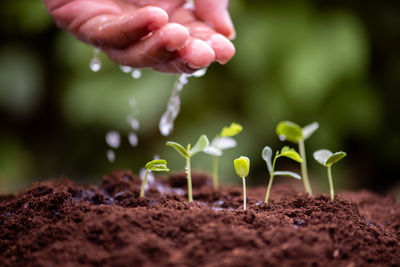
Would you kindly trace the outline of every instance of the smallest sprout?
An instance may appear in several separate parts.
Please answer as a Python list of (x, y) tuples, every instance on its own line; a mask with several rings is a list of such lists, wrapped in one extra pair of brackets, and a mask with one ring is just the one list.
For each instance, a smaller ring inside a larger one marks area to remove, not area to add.
[(335, 163), (339, 161), (347, 155), (347, 153), (341, 151), (339, 152), (333, 153), (330, 151), (326, 149), (320, 149), (322, 150), (315, 151), (313, 154), (314, 159), (319, 163), (327, 168), (329, 182), (331, 199), (333, 202), (334, 198), (334, 191), (332, 179), (331, 166)]
[(146, 171), (145, 176), (143, 180), (141, 189), (140, 194), (140, 198), (144, 197), (144, 189), (147, 179), (148, 174), (152, 171), (156, 171), (160, 172), (163, 171), (168, 172), (169, 170), (167, 167), (167, 161), (162, 159), (157, 159), (159, 160), (153, 160), (147, 163), (145, 166)]
[(237, 175), (242, 178), (243, 186), (243, 209), (246, 210), (246, 188), (245, 179), (248, 175), (250, 166), (250, 162), (249, 158), (242, 156), (234, 160), (234, 167)]

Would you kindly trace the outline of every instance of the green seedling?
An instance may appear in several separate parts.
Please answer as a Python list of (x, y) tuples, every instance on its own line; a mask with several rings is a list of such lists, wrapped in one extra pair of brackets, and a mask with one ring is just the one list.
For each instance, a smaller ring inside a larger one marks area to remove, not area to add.
[(283, 157), (289, 158), (297, 162), (301, 163), (302, 161), (301, 157), (300, 156), (293, 148), (289, 148), (288, 146), (283, 147), (280, 152), (278, 150), (276, 153), (272, 161), (272, 157), (273, 153), (271, 148), (269, 146), (265, 146), (262, 152), (262, 157), (266, 162), (270, 177), (270, 178), (265, 199), (265, 203), (268, 203), (270, 192), (272, 186), (273, 180), (275, 176), (286, 176), (301, 180), (301, 176), (296, 173), (289, 171), (275, 171), (275, 165), (278, 158)]
[(281, 121), (276, 128), (276, 132), (279, 137), (281, 141), (287, 140), (293, 143), (298, 144), (300, 153), (302, 160), (301, 167), (302, 177), (306, 192), (310, 195), (312, 195), (312, 191), (308, 176), (306, 160), (306, 157), (304, 141), (306, 140), (318, 129), (319, 125), (316, 121), (302, 128), (295, 123), (288, 121)]
[(189, 202), (193, 202), (192, 190), (191, 171), (190, 159), (192, 157), (200, 152), (202, 152), (205, 148), (209, 146), (209, 141), (206, 135), (202, 135), (198, 140), (192, 149), (190, 144), (188, 144), (186, 149), (181, 145), (175, 142), (168, 141), (165, 145), (173, 147), (178, 153), (186, 159), (186, 164), (185, 171), (187, 175), (188, 191), (188, 200)]
[(248, 175), (250, 166), (250, 162), (249, 158), (242, 156), (234, 160), (234, 167), (237, 175), (242, 178), (243, 186), (243, 207), (245, 211), (246, 209), (246, 186), (245, 179)]
[(148, 174), (152, 171), (162, 172), (163, 171), (168, 172), (169, 170), (167, 167), (167, 161), (165, 160), (159, 159), (157, 160), (153, 160), (147, 163), (145, 166), (146, 171), (145, 174), (142, 184), (140, 195), (141, 198), (144, 197), (144, 190), (147, 179)]
[(315, 160), (319, 163), (327, 168), (328, 178), (329, 180), (330, 192), (331, 199), (333, 202), (334, 198), (334, 191), (332, 178), (331, 167), (333, 164), (339, 161), (347, 155), (346, 153), (341, 151), (340, 152), (332, 153), (331, 151), (324, 149), (320, 149), (322, 150), (315, 151), (313, 154)]
[(218, 173), (218, 163), (219, 157), (223, 155), (223, 150), (234, 147), (238, 144), (232, 137), (236, 135), (242, 131), (242, 126), (236, 123), (231, 123), (230, 127), (224, 127), (219, 134), (212, 140), (210, 145), (204, 150), (204, 152), (213, 156), (213, 169), (212, 173), (213, 181), (213, 187), (215, 190), (219, 188)]

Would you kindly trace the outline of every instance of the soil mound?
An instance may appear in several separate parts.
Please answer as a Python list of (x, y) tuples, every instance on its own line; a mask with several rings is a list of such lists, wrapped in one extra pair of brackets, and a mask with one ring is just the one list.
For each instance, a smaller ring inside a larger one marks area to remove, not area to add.
[(209, 177), (200, 173), (193, 173), (194, 196), (195, 202), (187, 203), (185, 176), (181, 173), (173, 174), (168, 180), (156, 179), (146, 192), (146, 198), (138, 199), (141, 181), (129, 171), (117, 171), (103, 178), (102, 186), (80, 186), (68, 180), (51, 181), (35, 184), (18, 195), (0, 197), (0, 265), (5, 266), (350, 266), (400, 266), (400, 205), (391, 197), (381, 197), (366, 191), (339, 194), (333, 203), (327, 196), (310, 197), (285, 186), (276, 186), (272, 190), (271, 201), (267, 206), (262, 202), (266, 188), (248, 188), (248, 211), (241, 210), (242, 200), (241, 187), (225, 187), (217, 191), (212, 190)]

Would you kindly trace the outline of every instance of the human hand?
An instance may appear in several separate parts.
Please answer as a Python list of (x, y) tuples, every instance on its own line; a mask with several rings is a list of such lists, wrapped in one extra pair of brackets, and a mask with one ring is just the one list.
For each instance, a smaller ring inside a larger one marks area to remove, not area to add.
[(157, 71), (179, 73), (184, 72), (191, 73), (197, 69), (206, 67), (214, 61), (224, 64), (230, 60), (236, 51), (229, 39), (234, 39), (235, 33), (227, 8), (230, 0), (196, 0), (194, 11), (184, 7), (187, 2), (183, 0), (43, 0), (46, 6), (58, 25), (71, 33), (81, 40), (102, 49), (111, 58), (119, 64), (139, 68), (149, 67)]

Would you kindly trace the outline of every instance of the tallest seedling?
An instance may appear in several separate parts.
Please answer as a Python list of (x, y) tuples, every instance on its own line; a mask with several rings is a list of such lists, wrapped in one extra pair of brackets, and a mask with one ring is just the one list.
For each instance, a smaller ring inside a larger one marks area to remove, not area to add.
[(312, 191), (308, 176), (306, 160), (306, 157), (304, 141), (306, 140), (318, 129), (319, 125), (317, 122), (312, 123), (302, 128), (295, 123), (288, 121), (281, 121), (276, 128), (276, 132), (282, 142), (286, 140), (293, 143), (298, 144), (300, 154), (302, 159), (301, 166), (302, 177), (306, 192), (310, 195), (312, 195)]

